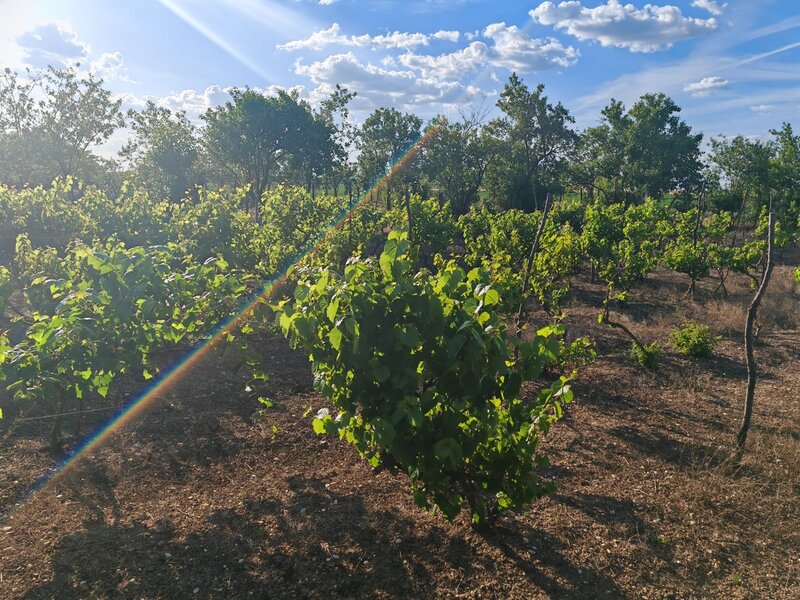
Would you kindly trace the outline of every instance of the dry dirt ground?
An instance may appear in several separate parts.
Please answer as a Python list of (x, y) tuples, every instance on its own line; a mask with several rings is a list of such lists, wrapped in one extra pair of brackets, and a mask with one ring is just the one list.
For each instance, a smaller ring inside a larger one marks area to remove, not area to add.
[[(626, 339), (595, 323), (601, 289), (583, 280), (575, 286), (567, 322), (574, 334), (589, 333), (597, 342), (598, 360), (579, 374), (574, 405), (545, 441), (552, 464), (545, 475), (558, 480), (558, 491), (525, 513), (504, 517), (492, 532), (474, 532), (463, 516), (452, 525), (414, 506), (404, 477), (373, 473), (346, 444), (315, 436), (305, 411), (324, 405), (312, 389), (307, 360), (279, 339), (268, 336), (256, 342), (270, 374), (268, 390), (276, 406), (261, 414), (255, 396), (244, 392), (217, 355), (209, 357), (135, 420), (62, 478), (26, 498), (26, 488), (54, 462), (46, 447), (46, 421), (15, 422), (8, 415), (0, 435), (0, 598), (526, 598), (800, 598), (800, 320), (797, 291), (788, 267), (779, 267), (764, 310), (756, 353), (762, 373), (747, 454), (735, 470), (727, 462), (740, 416), (745, 380), (740, 337), (749, 290), (739, 281), (725, 300), (712, 295), (713, 283), (705, 283), (698, 302), (678, 302), (688, 282), (661, 272), (650, 277), (621, 317), (647, 341), (659, 340), (666, 348), (658, 371), (648, 372), (625, 361)], [(668, 331), (687, 317), (709, 324), (721, 339), (712, 359), (688, 359), (669, 348)]]

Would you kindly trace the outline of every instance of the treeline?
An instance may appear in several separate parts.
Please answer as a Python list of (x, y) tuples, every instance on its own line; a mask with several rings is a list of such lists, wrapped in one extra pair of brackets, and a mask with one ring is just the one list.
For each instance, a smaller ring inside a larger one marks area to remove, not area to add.
[[(711, 139), (707, 156), (702, 153), (703, 138), (680, 118), (680, 107), (665, 94), (646, 94), (630, 107), (613, 99), (601, 112), (599, 125), (577, 132), (569, 109), (548, 99), (542, 84), (532, 89), (512, 74), (497, 103), (501, 116), (487, 121), (482, 114), (465, 115), (454, 121), (440, 116), (425, 124), (419, 116), (387, 108), (377, 109), (358, 126), (351, 117), (349, 106), (356, 93), (339, 87), (316, 108), (287, 90), (269, 96), (251, 89), (234, 89), (227, 104), (206, 110), (198, 127), (182, 112), (174, 112), (149, 101), (143, 109), (123, 112), (120, 99), (115, 99), (102, 81), (73, 69), (51, 69), (23, 77), (7, 69), (0, 78), (0, 182), (18, 189), (48, 184), (57, 177), (73, 177), (117, 195), (126, 179), (155, 198), (181, 199), (199, 186), (248, 189), (245, 201), (256, 217), (262, 193), (279, 185), (301, 186), (314, 196), (321, 192), (353, 198), (383, 177), (382, 199), (390, 209), (394, 199), (416, 194), (448, 201), (456, 217), (480, 200), (498, 209), (514, 208), (529, 212), (541, 208), (548, 192), (558, 196), (569, 193), (610, 202), (640, 203), (649, 196), (687, 203), (692, 193), (703, 191), (710, 207), (755, 216), (771, 199), (777, 212), (789, 210), (800, 192), (800, 138), (788, 123), (771, 132), (774, 139)], [(116, 160), (102, 159), (96, 149), (126, 125), (131, 135)], [(399, 163), (412, 146), (415, 151)]]

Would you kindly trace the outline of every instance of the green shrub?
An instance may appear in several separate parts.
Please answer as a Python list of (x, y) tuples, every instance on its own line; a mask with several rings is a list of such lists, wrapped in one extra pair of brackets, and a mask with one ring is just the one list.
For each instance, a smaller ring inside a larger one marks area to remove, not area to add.
[(671, 340), (676, 350), (680, 353), (688, 356), (699, 357), (705, 357), (710, 356), (717, 341), (707, 326), (698, 324), (693, 321), (687, 321), (681, 324), (679, 328), (671, 332)]
[(564, 370), (578, 369), (592, 363), (596, 358), (595, 343), (589, 338), (585, 336), (576, 339), (568, 344), (562, 339), (558, 365)]
[(540, 480), (535, 470), (548, 463), (537, 451), (539, 438), (562, 415), (563, 407), (572, 397), (567, 377), (558, 377), (531, 399), (521, 397), (522, 382), (539, 377), (545, 367), (558, 362), (563, 327), (542, 327), (528, 343), (508, 334), (498, 307), (501, 297), (489, 284), (489, 274), (481, 268), (467, 272), (449, 261), (435, 273), (413, 270), (404, 232), (392, 232), (380, 259), (350, 259), (342, 276), (328, 269), (306, 271), (297, 286), (293, 301), (284, 300), (275, 307), (283, 333), (308, 353), (312, 361), (316, 388), (334, 406), (335, 414), (321, 408), (313, 422), (314, 430), (347, 439), (374, 468), (382, 467), (408, 474), (416, 503), (425, 508), (437, 507), (448, 521), (456, 516), (467, 501), (475, 524), (500, 511), (521, 508), (551, 490), (551, 482)]
[(651, 370), (655, 370), (663, 351), (662, 347), (657, 341), (647, 345), (640, 345), (632, 341), (631, 347), (628, 353), (629, 358), (640, 366)]

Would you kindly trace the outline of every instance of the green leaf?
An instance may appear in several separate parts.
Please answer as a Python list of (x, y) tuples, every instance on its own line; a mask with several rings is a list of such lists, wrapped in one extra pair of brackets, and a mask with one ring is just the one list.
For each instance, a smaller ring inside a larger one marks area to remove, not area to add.
[(342, 331), (339, 327), (335, 327), (327, 334), (333, 348), (338, 352), (341, 350), (342, 341), (343, 337)]
[(494, 289), (489, 289), (486, 293), (483, 298), (483, 302), (485, 306), (493, 306), (497, 304), (500, 300), (500, 296), (498, 292)]
[(326, 314), (331, 323), (334, 323), (338, 314), (338, 311), (340, 303), (340, 298), (335, 296), (328, 305), (326, 312)]

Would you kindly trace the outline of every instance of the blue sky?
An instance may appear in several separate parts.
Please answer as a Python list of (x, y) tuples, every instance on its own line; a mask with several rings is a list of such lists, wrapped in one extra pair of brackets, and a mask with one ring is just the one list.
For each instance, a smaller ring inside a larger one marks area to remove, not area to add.
[(195, 117), (208, 107), (226, 101), (231, 86), (247, 86), (267, 91), (274, 87), (299, 87), (303, 96), (317, 102), (338, 82), (359, 94), (354, 106), (358, 117), (379, 106), (394, 106), (426, 117), (492, 107), (508, 75), (515, 69), (531, 87), (542, 81), (550, 98), (565, 103), (582, 127), (596, 124), (601, 108), (614, 96), (630, 105), (641, 93), (663, 91), (683, 106), (683, 118), (708, 136), (737, 134), (762, 137), (786, 120), (800, 127), (800, 2), (793, 0), (663, 0), (620, 2), (616, 0), (529, 1), (467, 0), (67, 0), (0, 0), (0, 66), (17, 69), (75, 62), (104, 76), (107, 86), (122, 97), (127, 107), (137, 107), (149, 98)]

